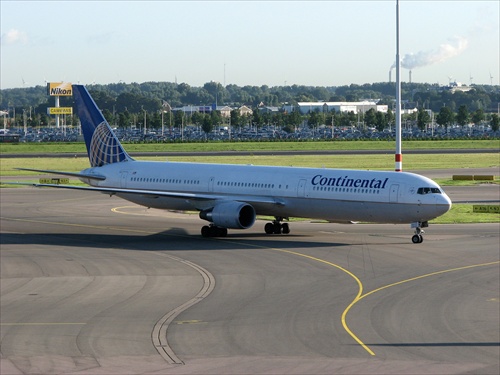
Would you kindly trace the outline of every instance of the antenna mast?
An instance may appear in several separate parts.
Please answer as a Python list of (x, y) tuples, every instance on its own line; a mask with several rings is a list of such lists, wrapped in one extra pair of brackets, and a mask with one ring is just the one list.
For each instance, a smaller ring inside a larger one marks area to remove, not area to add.
[(402, 163), (401, 140), (401, 89), (400, 70), (401, 66), (400, 57), (399, 44), (400, 46), (399, 35), (399, 0), (396, 0), (396, 140), (395, 163), (395, 172), (402, 172)]

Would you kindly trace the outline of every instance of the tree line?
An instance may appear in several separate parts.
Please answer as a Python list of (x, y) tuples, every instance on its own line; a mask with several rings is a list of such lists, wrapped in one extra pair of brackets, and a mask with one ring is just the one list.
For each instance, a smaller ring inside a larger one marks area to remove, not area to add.
[[(281, 112), (263, 115), (255, 109), (262, 105), (280, 108), (285, 103), (293, 105), (299, 102), (324, 101), (358, 101), (364, 99), (378, 100), (379, 104), (386, 104), (392, 109), (394, 105), (395, 84), (390, 82), (332, 87), (326, 87), (295, 85), (270, 87), (265, 85), (261, 86), (239, 86), (231, 84), (224, 86), (217, 82), (209, 82), (200, 87), (193, 87), (185, 83), (159, 82), (131, 83), (120, 83), (86, 86), (110, 123), (120, 127), (143, 122), (143, 116), (151, 127), (161, 127), (161, 113), (165, 110), (167, 102), (170, 108), (186, 105), (196, 106), (217, 104), (235, 107), (246, 105), (254, 109), (252, 118), (239, 118), (237, 113), (231, 113), (231, 124), (236, 125), (251, 122), (255, 124), (270, 123), (290, 129), (305, 119), (311, 126), (321, 122), (338, 126), (356, 123), (358, 119), (349, 114), (332, 114), (310, 113), (305, 118), (293, 113)], [(470, 122), (478, 122), (492, 119), (492, 112), (496, 112), (500, 101), (500, 86), (474, 85), (470, 91), (452, 91), (434, 84), (410, 83), (402, 82), (402, 98), (407, 105), (417, 107), (420, 111), (408, 117), (414, 121), (418, 121), (419, 128), (431, 120), (427, 118), (429, 110), (436, 114), (435, 119), (437, 123), (447, 126), (455, 121), (460, 124)], [(16, 123), (27, 121), (29, 126), (43, 126), (48, 124), (50, 119), (46, 114), (47, 107), (54, 107), (54, 98), (47, 96), (46, 87), (37, 85), (36, 87), (0, 90), (0, 110), (9, 110), (9, 117), (16, 113)], [(187, 118), (178, 113), (173, 114), (172, 125), (177, 127), (185, 121), (209, 127), (222, 122), (220, 115), (216, 111), (209, 116), (201, 114)], [(380, 129), (393, 121), (392, 111), (386, 114), (368, 111), (362, 119), (365, 124)], [(72, 97), (60, 97), (60, 106), (73, 106)], [(76, 119), (68, 119), (69, 123), (76, 123)]]

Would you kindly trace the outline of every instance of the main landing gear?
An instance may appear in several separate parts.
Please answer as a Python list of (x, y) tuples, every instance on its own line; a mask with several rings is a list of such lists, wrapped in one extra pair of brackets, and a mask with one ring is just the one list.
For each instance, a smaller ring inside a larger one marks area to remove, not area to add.
[(415, 228), (415, 233), (412, 237), (412, 242), (416, 244), (417, 243), (421, 243), (423, 242), (423, 238), (422, 233), (423, 235), (424, 231), (422, 228), (428, 227), (428, 222), (426, 221), (424, 222), (420, 222), (412, 223), (410, 227)]
[(283, 223), (282, 225), (281, 221), (285, 218), (281, 217), (275, 217), (275, 221), (266, 224), (264, 229), (266, 234), (288, 234), (290, 233), (290, 229), (288, 223)]
[(218, 227), (212, 224), (209, 226), (206, 225), (202, 227), (201, 232), (202, 236), (205, 237), (226, 237), (228, 232), (227, 228)]

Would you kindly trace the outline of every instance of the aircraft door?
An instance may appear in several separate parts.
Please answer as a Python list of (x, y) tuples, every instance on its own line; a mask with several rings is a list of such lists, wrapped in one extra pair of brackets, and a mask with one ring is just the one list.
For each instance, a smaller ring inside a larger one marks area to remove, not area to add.
[(214, 190), (214, 183), (215, 177), (210, 177), (209, 182), (209, 186), (208, 188), (209, 192), (213, 192)]
[(120, 174), (120, 186), (121, 188), (125, 188), (127, 187), (127, 183), (128, 171), (121, 171)]
[(306, 180), (304, 179), (300, 179), (299, 182), (297, 192), (297, 196), (300, 197), (305, 197), (306, 195), (305, 190), (306, 184)]
[(399, 185), (395, 184), (394, 184), (390, 186), (390, 202), (393, 203), (397, 203), (398, 201)]

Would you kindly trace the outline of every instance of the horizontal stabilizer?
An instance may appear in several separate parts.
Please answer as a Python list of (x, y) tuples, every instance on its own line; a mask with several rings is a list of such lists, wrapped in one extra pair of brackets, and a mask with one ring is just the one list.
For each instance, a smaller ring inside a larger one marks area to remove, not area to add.
[(33, 169), (23, 168), (14, 168), (17, 170), (29, 171), (34, 172), (44, 173), (55, 174), (73, 177), (80, 178), (85, 178), (93, 180), (99, 180), (101, 181), (106, 179), (106, 177), (101, 175), (91, 174), (87, 174), (79, 172), (68, 172), (52, 170)]
[(250, 203), (256, 203), (283, 206), (284, 204), (271, 197), (256, 196), (234, 195), (230, 196), (208, 193), (196, 193), (172, 191), (121, 188), (109, 187), (93, 187), (74, 185), (51, 184), (39, 183), (15, 182), (2, 182), (5, 184), (10, 184), (40, 187), (46, 187), (68, 189), (87, 191), (100, 192), (112, 195), (135, 195), (146, 196), (152, 198), (158, 198), (162, 197), (182, 199), (196, 201), (238, 201)]

